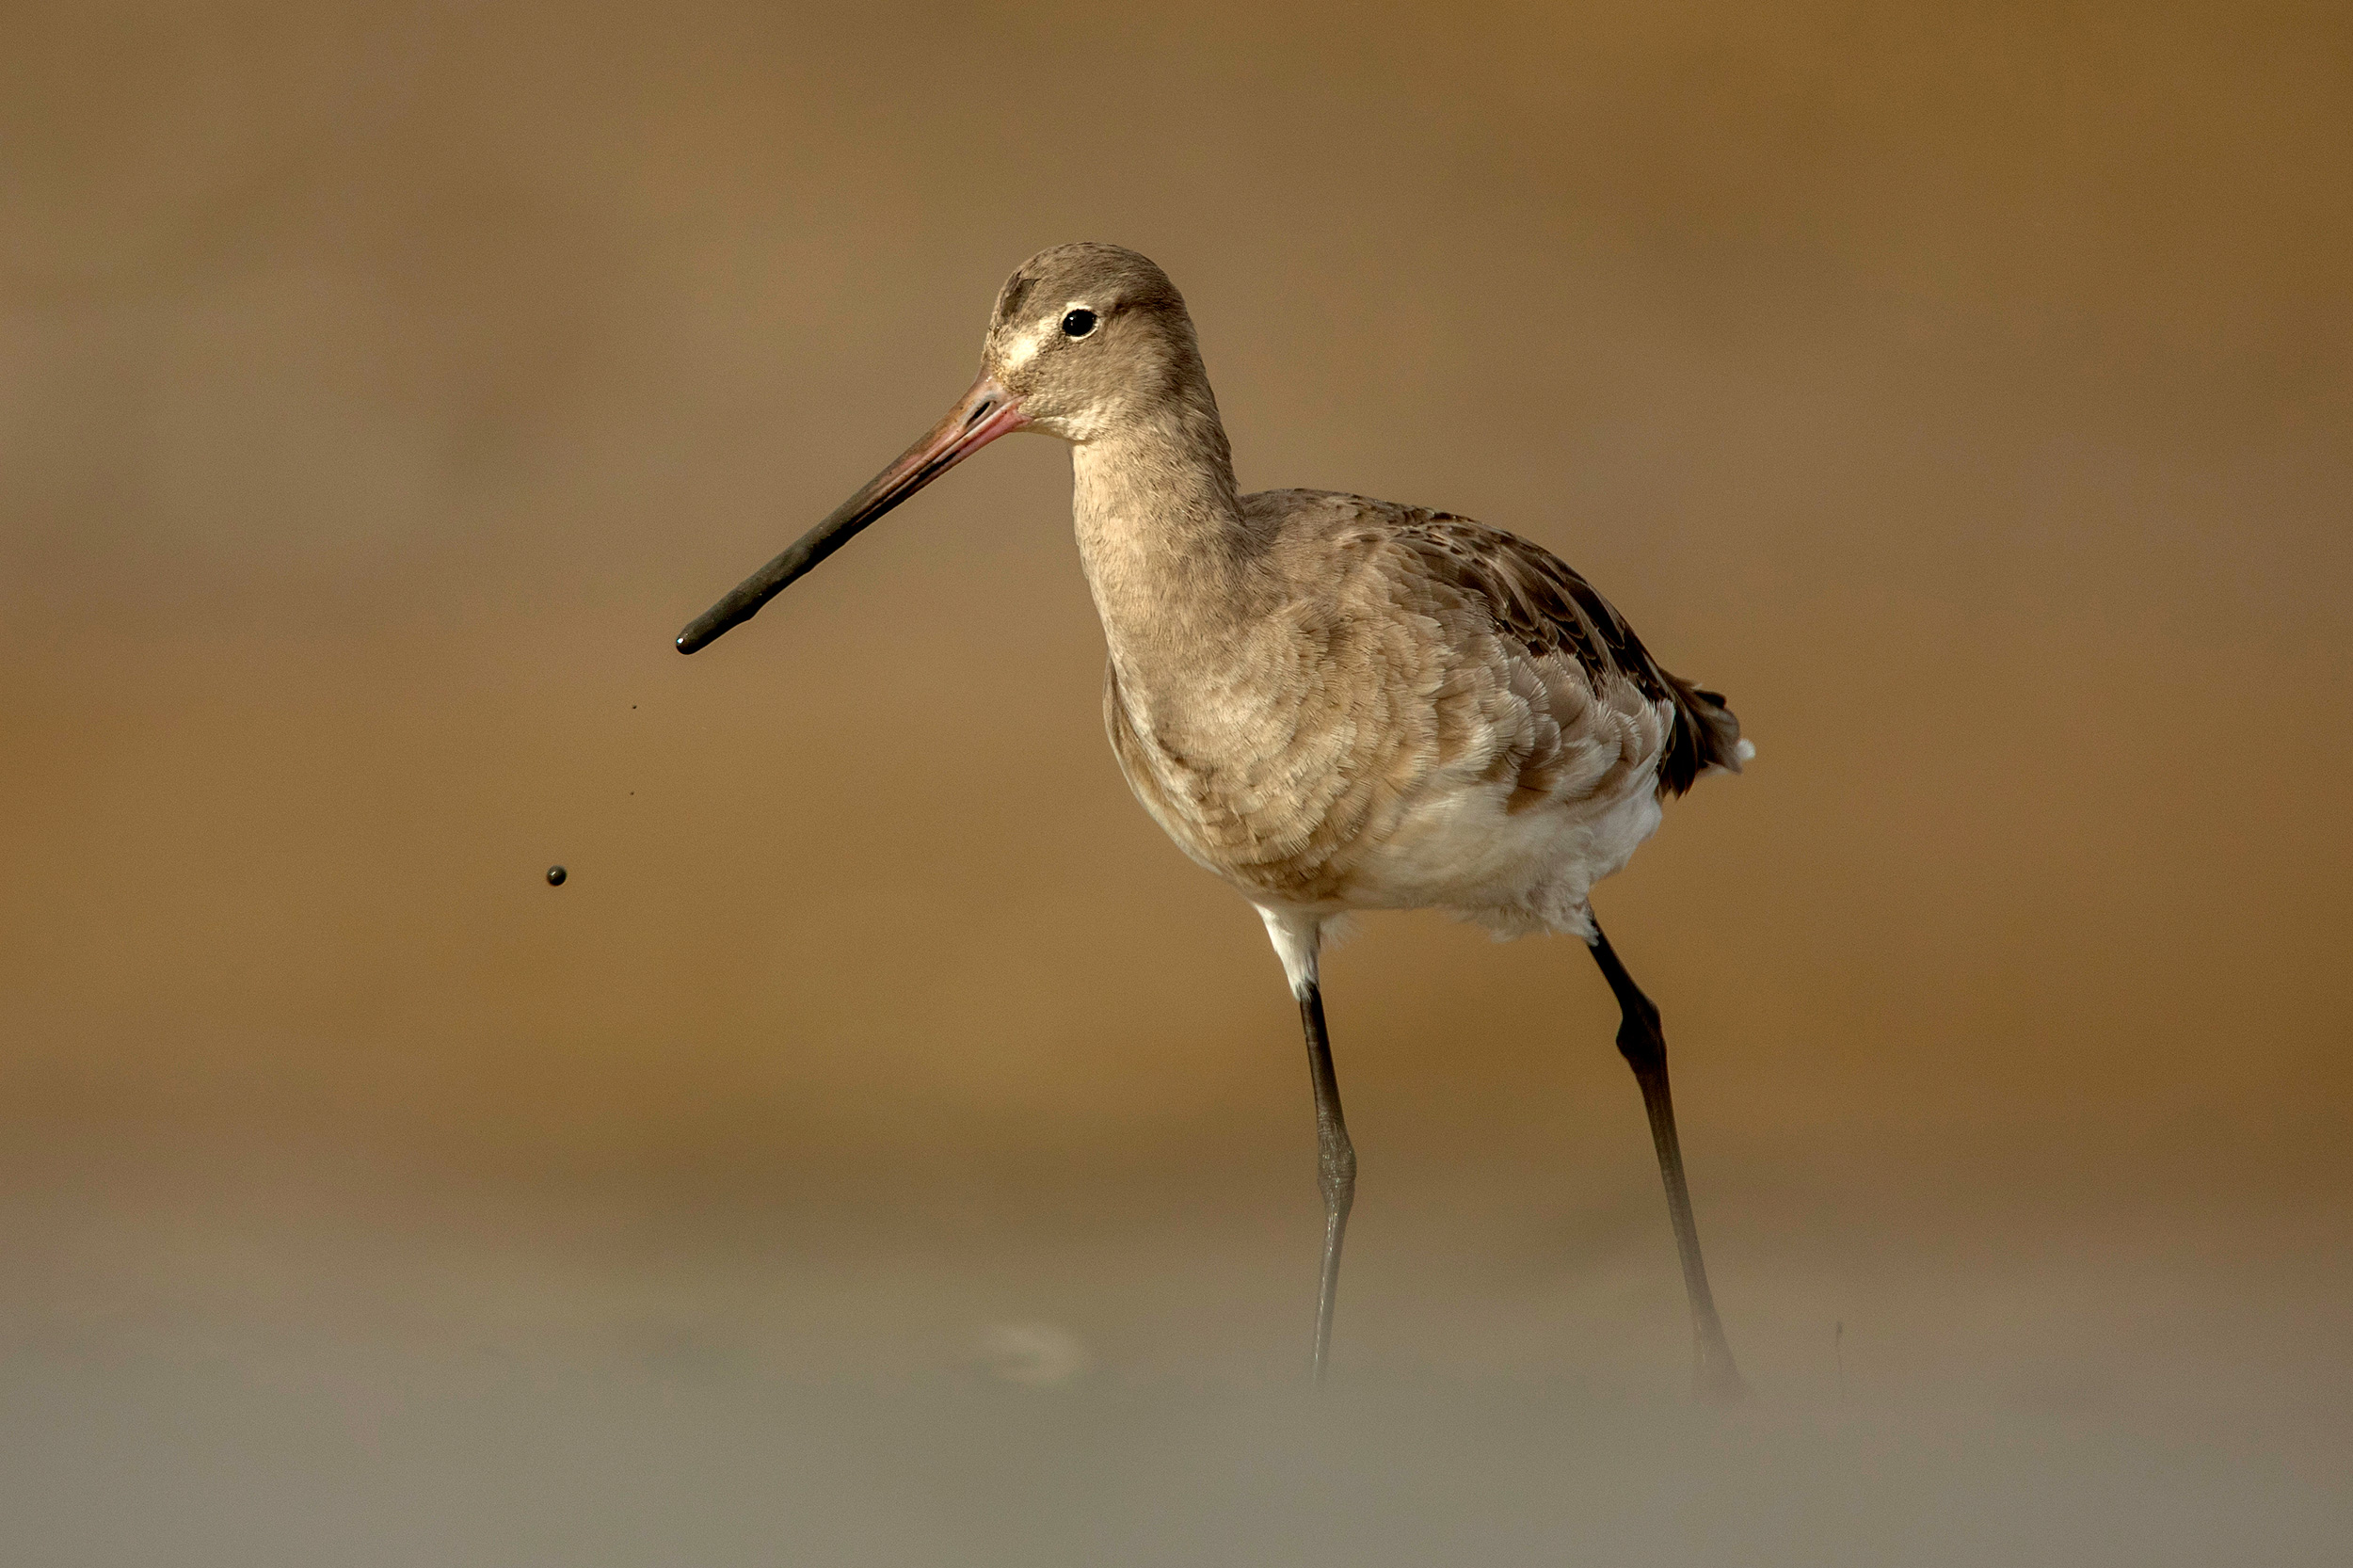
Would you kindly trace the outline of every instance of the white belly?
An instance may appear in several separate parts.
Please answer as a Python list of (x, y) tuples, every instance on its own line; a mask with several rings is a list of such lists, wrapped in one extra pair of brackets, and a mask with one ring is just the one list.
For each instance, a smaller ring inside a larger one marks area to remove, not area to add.
[(1509, 790), (1497, 785), (1437, 792), (1410, 807), (1396, 827), (1378, 843), (1361, 845), (1341, 907), (1352, 909), (1439, 908), (1485, 926), (1502, 937), (1548, 931), (1590, 936), (1592, 926), (1587, 902), (1593, 884), (1622, 869), (1657, 827), (1662, 816), (1652, 768), (1629, 776), (1625, 788), (1607, 797), (1551, 804), (1515, 813), (1506, 810)]

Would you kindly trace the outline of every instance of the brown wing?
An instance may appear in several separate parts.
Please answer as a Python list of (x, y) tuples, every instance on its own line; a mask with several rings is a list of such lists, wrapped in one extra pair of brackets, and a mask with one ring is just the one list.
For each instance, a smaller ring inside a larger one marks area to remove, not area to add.
[(1673, 727), (1657, 777), (1660, 795), (1681, 794), (1710, 765), (1739, 772), (1739, 725), (1721, 696), (1667, 672), (1648, 652), (1624, 617), (1574, 569), (1533, 542), (1450, 514), (1415, 511), (1389, 534), (1395, 543), (1415, 554), (1425, 572), (1484, 602), (1498, 633), (1523, 645), (1531, 657), (1572, 656), (1596, 693), (1614, 676), (1622, 677), (1650, 700), (1673, 703)]

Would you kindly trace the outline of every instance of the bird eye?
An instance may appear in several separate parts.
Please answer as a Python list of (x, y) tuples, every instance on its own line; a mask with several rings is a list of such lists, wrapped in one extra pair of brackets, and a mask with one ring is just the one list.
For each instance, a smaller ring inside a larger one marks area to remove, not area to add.
[(1075, 309), (1066, 313), (1060, 324), (1065, 335), (1072, 338), (1081, 338), (1091, 333), (1098, 321), (1095, 312), (1084, 309)]

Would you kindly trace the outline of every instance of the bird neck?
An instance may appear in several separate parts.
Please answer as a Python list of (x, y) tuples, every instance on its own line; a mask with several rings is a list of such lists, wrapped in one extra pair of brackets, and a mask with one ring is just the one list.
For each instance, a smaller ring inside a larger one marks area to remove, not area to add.
[(1148, 680), (1155, 669), (1232, 647), (1237, 629), (1265, 613), (1271, 589), (1261, 541), (1243, 519), (1225, 438), (1205, 384), (1195, 395), (1180, 395), (1108, 433), (1074, 447), (1074, 520), (1082, 564), (1122, 681)]

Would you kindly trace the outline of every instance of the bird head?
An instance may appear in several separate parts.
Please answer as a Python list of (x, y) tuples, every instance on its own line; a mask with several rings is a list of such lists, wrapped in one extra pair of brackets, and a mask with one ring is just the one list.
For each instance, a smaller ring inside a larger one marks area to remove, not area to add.
[(1076, 443), (1091, 441), (1147, 417), (1202, 379), (1200, 358), (1193, 325), (1181, 296), (1158, 265), (1137, 252), (1106, 244), (1080, 243), (1056, 247), (1034, 255), (1010, 277), (1000, 293), (984, 346), (982, 379), (998, 385), (1020, 408), (1028, 428)]
[(1215, 421), (1191, 321), (1180, 296), (1157, 265), (1140, 254), (1105, 244), (1082, 243), (1053, 247), (1024, 263), (1000, 290), (985, 339), (980, 376), (935, 427), (810, 531), (690, 624), (676, 641), (680, 652), (693, 653), (744, 620), (872, 522), (989, 442), (1015, 431), (1032, 430), (1080, 444), (1109, 436), (1193, 394)]

